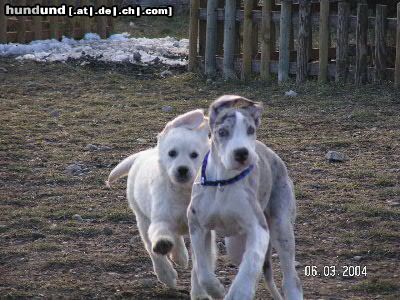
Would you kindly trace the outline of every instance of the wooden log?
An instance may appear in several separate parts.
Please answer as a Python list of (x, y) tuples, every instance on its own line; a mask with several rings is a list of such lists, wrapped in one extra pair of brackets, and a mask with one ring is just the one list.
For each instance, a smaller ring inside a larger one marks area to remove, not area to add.
[[(102, 39), (108, 38), (107, 37), (107, 16), (98, 16), (95, 18), (96, 22), (97, 32)], [(105, 0), (98, 0), (96, 1), (97, 5), (97, 8), (99, 8), (106, 5)]]
[(195, 71), (198, 52), (198, 39), (199, 19), (198, 21), (200, 3), (199, 0), (191, 0), (190, 14), (189, 35), (189, 57), (188, 70), (191, 72)]
[(309, 30), (311, 19), (311, 0), (299, 0), (299, 29), (298, 38), (297, 61), (297, 68), (296, 79), (297, 83), (301, 83), (305, 81), (307, 77), (308, 73), (308, 64), (310, 55), (309, 40), (310, 36), (309, 35)]
[(319, 74), (318, 78), (320, 82), (326, 82), (328, 73), (327, 72), (328, 59), (329, 37), (329, 0), (321, 0), (320, 5), (320, 12), (319, 35)]
[[(20, 43), (25, 43), (26, 41), (26, 23), (25, 25), (26, 17), (24, 16), (18, 16), (17, 19), (17, 25), (16, 29), (17, 33), (17, 42)], [(16, 4), (20, 6), (24, 6), (26, 5), (26, 1), (24, 0), (20, 0), (16, 1)]]
[(205, 74), (208, 76), (214, 76), (216, 72), (216, 60), (217, 26), (217, 16), (216, 12), (218, 4), (218, 0), (209, 0), (207, 4), (207, 15), (206, 34), (206, 38), (205, 61)]
[[(40, 40), (43, 38), (42, 33), (43, 28), (42, 27), (42, 16), (33, 16), (32, 18), (33, 24), (32, 28), (33, 34), (33, 39), (36, 40)], [(42, 3), (42, 1), (40, 0), (36, 0), (35, 3), (41, 5)]]
[(291, 0), (282, 0), (281, 3), (280, 26), (279, 51), (278, 81), (279, 83), (286, 81), (289, 77), (289, 52), (290, 54), (289, 47), (289, 40), (291, 21), (291, 14), (292, 4)]
[(386, 66), (387, 54), (385, 38), (386, 34), (386, 10), (387, 6), (383, 5), (376, 5), (375, 31), (375, 80), (380, 83), (385, 79)]
[(236, 33), (236, 19), (235, 21), (236, 13), (236, 0), (226, 1), (225, 8), (225, 13), (224, 36), (224, 47), (223, 68), (223, 72), (225, 80), (233, 79), (237, 79), (234, 68), (235, 43)]
[(243, 57), (242, 76), (242, 80), (248, 80), (251, 74), (252, 56), (252, 44), (253, 26), (252, 13), (254, 1), (252, 0), (245, 0), (244, 5), (244, 12), (243, 35)]
[(396, 42), (396, 52), (395, 71), (395, 85), (396, 87), (400, 87), (400, 3), (398, 3), (397, 6), (397, 23)]
[(263, 0), (262, 15), (262, 19), (261, 34), (262, 38), (261, 43), (261, 64), (260, 69), (261, 79), (268, 81), (272, 78), (269, 70), (270, 60), (271, 62), (272, 42), (271, 38), (272, 36), (272, 17), (271, 13), (272, 9), (272, 0)]
[[(201, 19), (199, 22), (199, 44), (198, 49), (199, 47), (199, 53), (201, 56), (205, 56), (206, 37), (206, 17), (205, 19)], [(203, 9), (207, 7), (207, 0), (200, 0), (200, 7)]]
[(348, 32), (349, 24), (349, 19), (350, 11), (349, 4), (345, 2), (340, 2), (338, 5), (338, 20), (337, 35), (336, 58), (336, 73), (335, 77), (337, 82), (346, 82), (349, 68), (348, 54), (349, 48), (349, 30)]
[(368, 5), (364, 4), (358, 4), (357, 13), (357, 19), (356, 42), (356, 60), (355, 83), (358, 85), (366, 83), (368, 78), (367, 73), (368, 75), (367, 56), (367, 45), (368, 23)]
[(0, 44), (7, 43), (7, 16), (5, 16), (5, 11), (4, 11), (7, 1), (5, 0), (0, 0)]

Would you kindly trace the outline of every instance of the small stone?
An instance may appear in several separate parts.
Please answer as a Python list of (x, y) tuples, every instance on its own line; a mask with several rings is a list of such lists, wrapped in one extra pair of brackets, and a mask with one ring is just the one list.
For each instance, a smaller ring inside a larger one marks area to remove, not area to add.
[(88, 144), (85, 148), (85, 150), (90, 151), (94, 151), (99, 150), (99, 147), (93, 144)]
[(112, 235), (113, 234), (113, 230), (111, 228), (107, 227), (106, 226), (103, 230), (103, 233), (108, 236)]
[(83, 222), (83, 218), (78, 214), (74, 214), (72, 217), (72, 219), (80, 222)]
[(277, 252), (276, 254), (275, 252), (273, 255), (272, 253), (272, 258), (277, 258), (278, 256)]
[(137, 142), (141, 144), (146, 144), (147, 142), (147, 140), (142, 138), (137, 138)]
[(173, 74), (172, 72), (168, 70), (165, 70), (161, 72), (160, 75), (162, 78), (169, 77), (167, 76), (172, 76)]
[(296, 97), (298, 95), (295, 91), (291, 90), (290, 90), (286, 92), (285, 91), (285, 96), (292, 97)]
[(134, 52), (133, 57), (134, 60), (138, 62), (142, 61), (141, 60), (141, 54), (138, 52)]
[(162, 108), (163, 113), (164, 112), (171, 112), (173, 109), (173, 107), (168, 105), (164, 106)]
[(353, 260), (357, 261), (361, 261), (363, 257), (361, 256), (355, 256), (354, 255)]
[(72, 164), (66, 167), (66, 172), (71, 175), (78, 175), (82, 174), (83, 171), (82, 166), (79, 165), (74, 163), (75, 164)]
[(5, 73), (9, 72), (8, 71), (6, 68), (2, 67), (0, 67), (0, 71)]
[(335, 151), (328, 151), (326, 155), (326, 159), (330, 162), (342, 162), (346, 160), (346, 156), (342, 153)]

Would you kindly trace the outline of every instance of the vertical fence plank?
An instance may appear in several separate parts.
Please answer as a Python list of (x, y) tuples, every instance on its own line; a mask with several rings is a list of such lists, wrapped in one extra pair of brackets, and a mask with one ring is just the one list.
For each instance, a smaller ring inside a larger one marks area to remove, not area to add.
[[(238, 57), (241, 53), (241, 46), (242, 42), (241, 37), (241, 32), (240, 28), (241, 24), (238, 20), (236, 23), (235, 32), (236, 39), (235, 46), (235, 55), (238, 55)], [(241, 2), (240, 0), (236, 0), (236, 9), (237, 11), (241, 9)]]
[[(17, 42), (20, 43), (25, 43), (26, 41), (26, 27), (25, 20), (26, 22), (26, 17), (22, 16), (18, 16), (17, 19), (17, 29), (16, 27), (17, 33)], [(20, 6), (24, 6), (26, 5), (26, 1), (24, 0), (18, 0), (16, 4)]]
[(261, 61), (260, 70), (261, 78), (266, 81), (270, 80), (271, 75), (270, 72), (270, 64), (272, 47), (271, 42), (272, 8), (272, 0), (263, 0), (262, 14), (261, 37), (262, 35), (261, 46)]
[[(81, 20), (81, 27), (83, 35), (83, 36), (91, 31), (91, 21), (90, 17), (86, 16), (83, 16)], [(89, 6), (90, 4), (90, 0), (82, 0), (82, 6)]]
[[(105, 16), (98, 16), (97, 18), (96, 16), (97, 28), (97, 32), (102, 39), (105, 39), (107, 36), (106, 25), (107, 27), (107, 17)], [(98, 0), (96, 1), (97, 5), (97, 8), (99, 8), (106, 5), (105, 0)]]
[(198, 45), (198, 31), (199, 25), (198, 27), (199, 21), (199, 0), (191, 0), (190, 14), (189, 37), (189, 58), (188, 69), (191, 73), (192, 72), (194, 71), (196, 67), (196, 63), (198, 52), (197, 53)]
[(280, 26), (279, 49), (279, 53), (278, 76), (278, 82), (282, 82), (287, 80), (289, 76), (289, 61), (290, 57), (289, 54), (289, 45), (290, 27), (292, 22), (291, 20), (292, 0), (282, 0), (281, 3)]
[(305, 81), (307, 77), (308, 73), (308, 64), (310, 55), (309, 48), (309, 30), (311, 19), (311, 0), (299, 0), (299, 27), (298, 38), (297, 61), (297, 65), (296, 80), (298, 84)]
[(348, 40), (349, 32), (348, 30), (349, 26), (349, 15), (350, 13), (349, 4), (345, 2), (340, 2), (338, 5), (338, 17), (337, 34), (336, 57), (336, 82), (346, 82), (347, 77), (349, 68), (348, 67), (349, 63), (348, 60), (348, 50), (349, 38)]
[(223, 69), (224, 79), (236, 79), (236, 75), (234, 69), (235, 40), (236, 36), (236, 19), (235, 21), (236, 15), (236, 0), (226, 1), (225, 8), (225, 13), (224, 36), (224, 46)]
[(5, 43), (7, 43), (7, 16), (5, 16), (5, 12), (4, 9), (7, 2), (5, 1), (7, 0), (0, 0), (0, 44)]
[[(217, 41), (216, 54), (218, 55), (222, 55), (223, 53), (223, 44), (224, 38), (223, 40), (224, 32), (224, 21), (218, 21), (217, 19), (217, 36), (216, 43)], [(224, 7), (224, 0), (218, 0), (218, 8), (223, 9)]]
[[(49, 22), (50, 38), (55, 39), (59, 39), (59, 27), (60, 17), (56, 16), (50, 16), (49, 18)], [(52, 2), (52, 5), (57, 6), (61, 5), (60, 4), (60, 1), (57, 0)]]
[[(258, 31), (259, 33), (258, 23), (254, 22), (252, 24), (252, 57), (254, 58), (257, 56), (258, 52)], [(258, 6), (258, 0), (253, 0), (252, 9), (253, 10), (255, 10)]]
[[(207, 21), (201, 20), (199, 22), (199, 32), (198, 30), (199, 38), (199, 55), (204, 57), (205, 55), (206, 34), (206, 22)], [(207, 6), (207, 0), (200, 0), (200, 7), (202, 8), (206, 8)]]
[(207, 7), (207, 15), (206, 34), (206, 38), (205, 61), (205, 74), (208, 76), (214, 76), (216, 72), (216, 61), (217, 29), (217, 12), (218, 0), (208, 0)]
[[(115, 21), (115, 17), (111, 16), (110, 16), (108, 18), (108, 25), (107, 36), (110, 36), (113, 32), (114, 34)], [(110, 8), (114, 5), (116, 4), (114, 0), (108, 0), (108, 5)]]
[(375, 31), (375, 79), (377, 82), (381, 82), (385, 79), (387, 54), (385, 38), (386, 26), (386, 5), (376, 5)]
[(328, 59), (329, 37), (329, 0), (321, 0), (320, 5), (320, 11), (319, 34), (319, 76), (318, 78), (321, 83), (327, 81), (327, 75)]
[(243, 41), (243, 55), (242, 76), (242, 80), (246, 80), (250, 77), (251, 73), (252, 61), (252, 42), (253, 29), (252, 12), (254, 1), (252, 0), (245, 0), (244, 6)]
[(356, 42), (356, 60), (355, 83), (358, 85), (367, 83), (367, 73), (368, 69), (367, 62), (367, 45), (368, 23), (368, 5), (364, 4), (358, 4), (357, 13), (357, 19)]
[(400, 87), (400, 3), (398, 3), (397, 6), (397, 24), (396, 43), (396, 53), (395, 72), (395, 85), (396, 87)]
[[(39, 40), (43, 38), (42, 33), (43, 28), (42, 27), (42, 16), (33, 16), (32, 19), (33, 24), (32, 28), (33, 32), (33, 39), (35, 40)], [(42, 1), (40, 0), (36, 0), (35, 3), (41, 5), (42, 3)]]

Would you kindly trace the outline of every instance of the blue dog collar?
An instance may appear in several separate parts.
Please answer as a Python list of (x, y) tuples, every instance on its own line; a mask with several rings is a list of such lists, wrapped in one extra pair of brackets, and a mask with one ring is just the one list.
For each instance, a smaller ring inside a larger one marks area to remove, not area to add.
[(251, 165), (239, 174), (229, 179), (210, 181), (212, 180), (207, 180), (206, 175), (206, 171), (208, 159), (210, 151), (208, 151), (203, 160), (201, 172), (201, 185), (206, 186), (223, 186), (235, 183), (246, 177), (246, 176), (250, 174), (254, 167), (254, 165)]

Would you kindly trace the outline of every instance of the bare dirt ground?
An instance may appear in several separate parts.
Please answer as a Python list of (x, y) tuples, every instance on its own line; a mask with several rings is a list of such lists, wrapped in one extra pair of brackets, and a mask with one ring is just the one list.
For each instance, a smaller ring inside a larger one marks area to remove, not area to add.
[[(211, 83), (196, 75), (173, 70), (174, 76), (160, 78), (161, 68), (141, 69), (136, 67), (67, 63), (42, 64), (30, 62), (21, 63), (11, 59), (0, 59), (0, 84), (0, 183), (0, 298), (120, 298), (143, 299), (189, 299), (190, 272), (179, 268), (179, 287), (177, 291), (168, 289), (158, 283), (152, 272), (151, 263), (138, 236), (134, 215), (129, 209), (125, 197), (125, 181), (121, 180), (111, 191), (103, 183), (112, 167), (129, 154), (156, 145), (156, 135), (167, 121), (179, 114), (198, 107), (206, 109), (212, 100), (223, 93), (236, 93), (264, 103), (266, 109), (258, 135), (259, 139), (271, 147), (285, 160), (296, 187), (298, 210), (296, 229), (298, 271), (302, 279), (306, 299), (400, 299), (400, 206), (400, 93), (389, 86), (370, 86), (362, 87), (315, 84), (278, 86), (256, 82), (251, 84), (218, 82)], [(219, 244), (221, 251), (217, 274), (227, 286), (237, 271), (224, 256), (223, 244)], [(305, 266), (317, 266), (321, 275), (324, 266), (336, 266), (339, 276), (305, 276)], [(342, 276), (343, 266), (367, 266), (367, 276)], [(329, 163), (324, 156), (328, 150), (336, 150), (345, 154), (349, 159), (342, 163)], [(256, 299), (270, 299), (264, 283), (260, 281)], [(277, 282), (281, 282), (278, 259), (273, 258)], [(282, 95), (291, 88), (300, 94), (292, 99)], [(172, 112), (163, 112), (162, 106), (172, 106)], [(76, 164), (75, 170), (67, 171), (70, 164)], [(84, 220), (78, 220), (75, 214), (79, 214)]]

